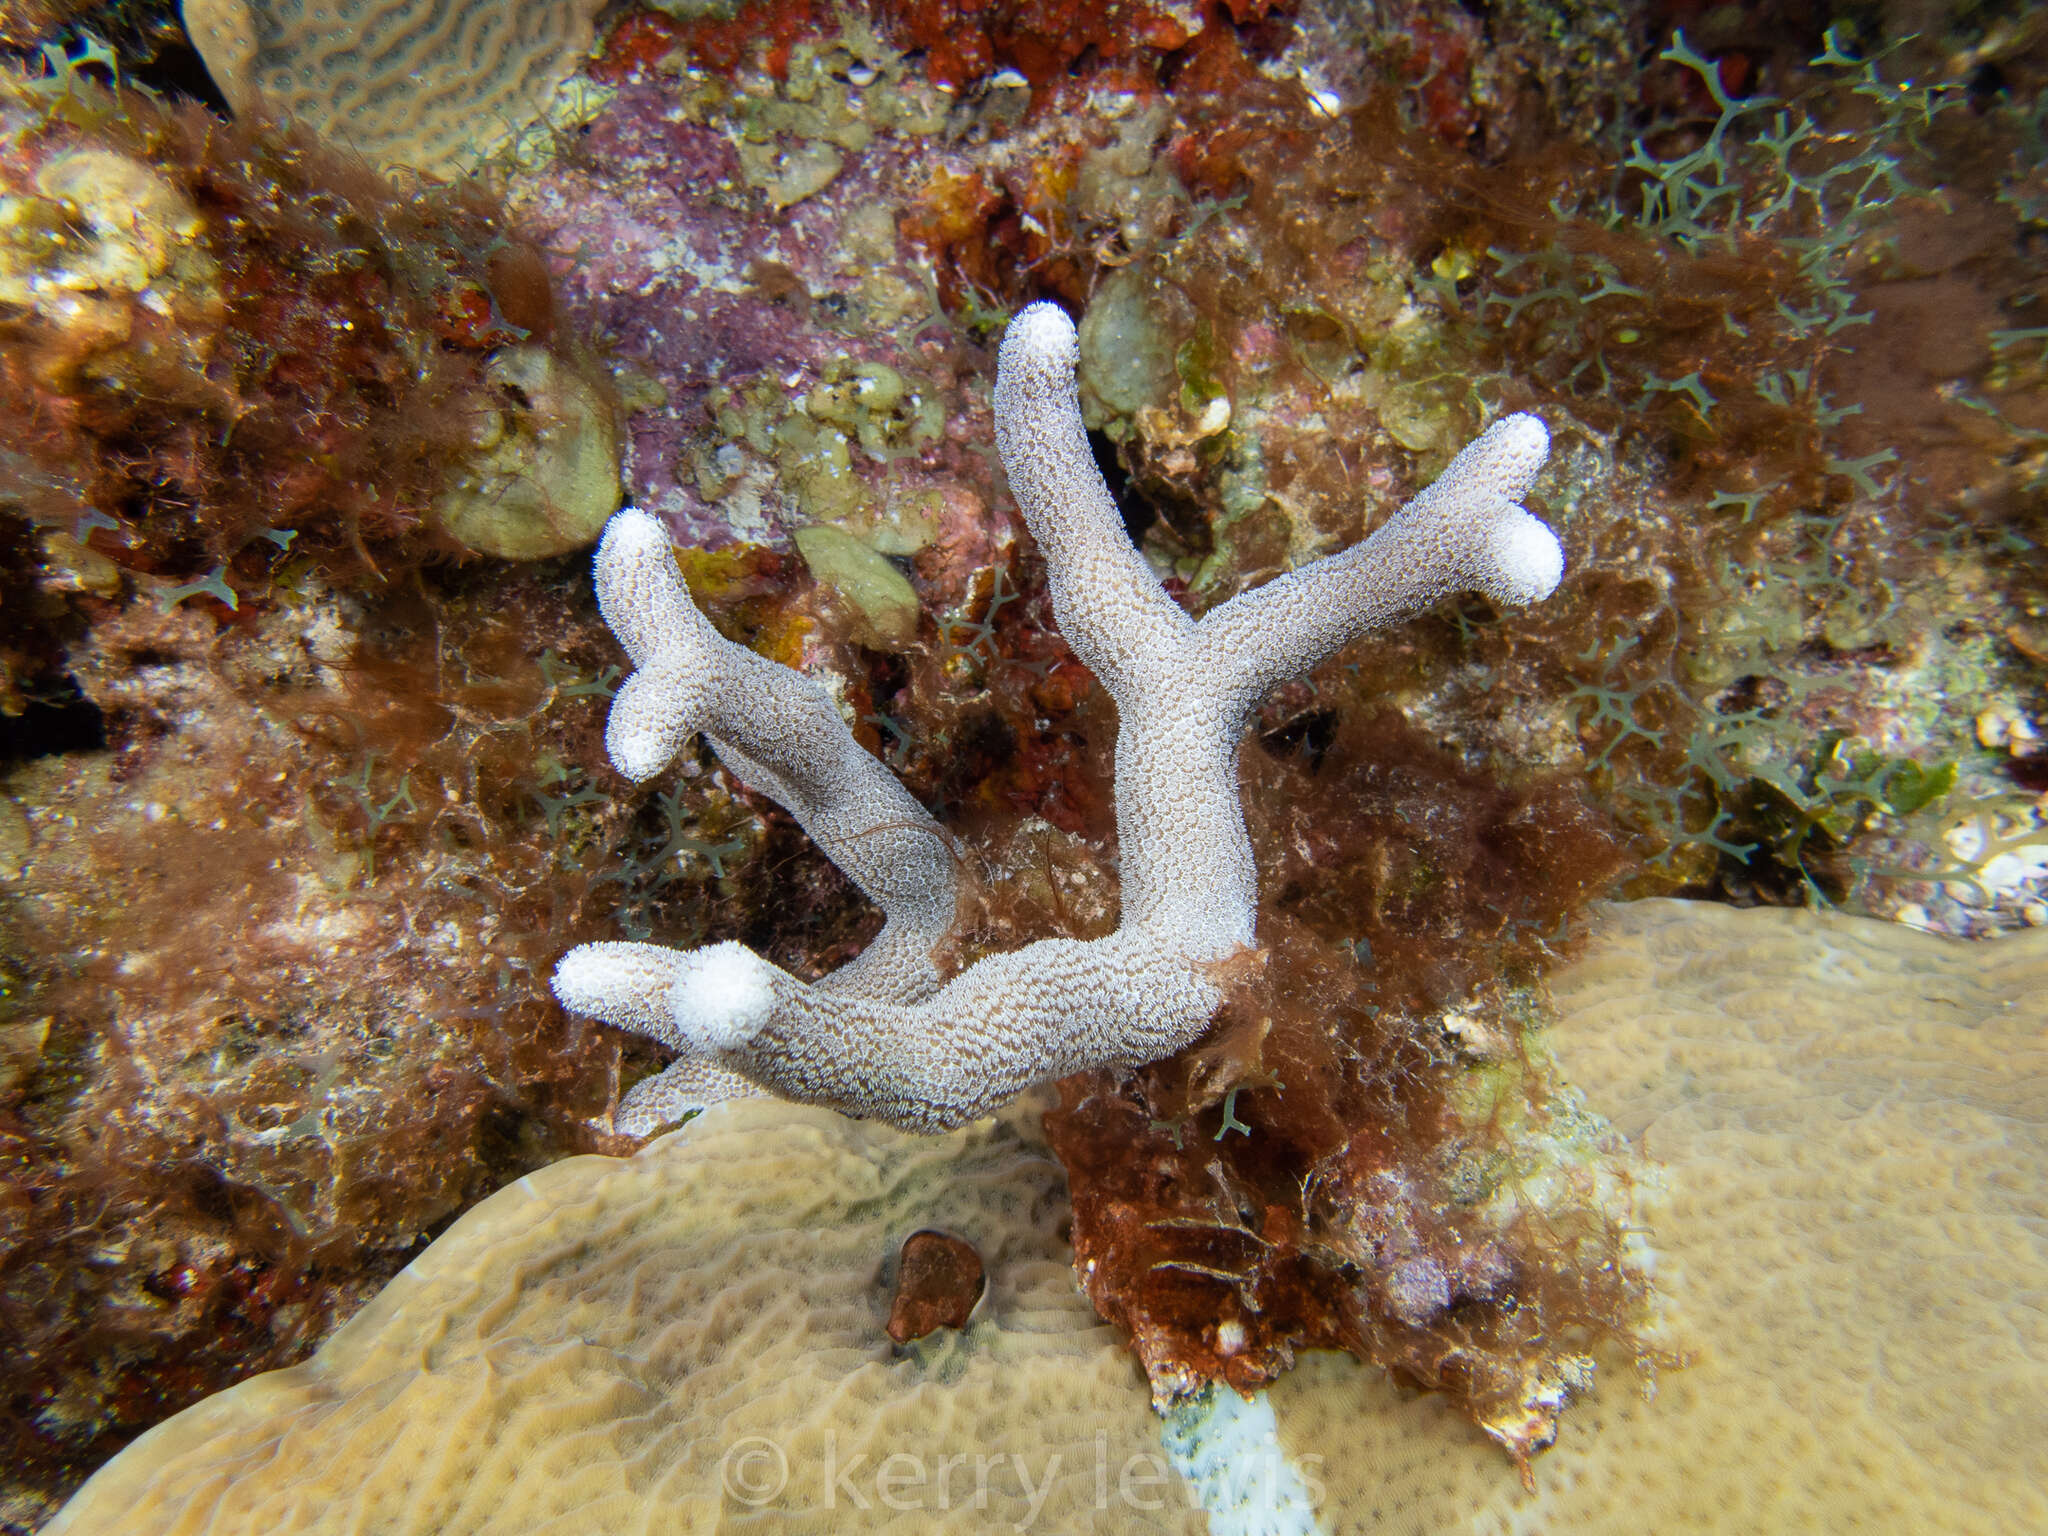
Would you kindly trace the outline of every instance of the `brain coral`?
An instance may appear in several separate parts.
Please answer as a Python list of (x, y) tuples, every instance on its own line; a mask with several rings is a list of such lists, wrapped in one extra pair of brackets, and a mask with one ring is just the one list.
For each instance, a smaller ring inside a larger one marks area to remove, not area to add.
[(2048, 1529), (2048, 931), (1975, 945), (1819, 913), (1650, 900), (1608, 910), (1594, 950), (1557, 980), (1555, 1048), (1564, 1072), (1666, 1169), (1647, 1215), (1673, 1334), (1692, 1365), (1660, 1374), (1653, 1397), (1630, 1390), (1621, 1374), (1576, 1407), (1526, 1493), (1495, 1452), (1436, 1399), (1419, 1401), (1345, 1358), (1319, 1354), (1271, 1389), (1284, 1443), (1296, 1452), (1337, 1450), (1329, 1425), (1342, 1423), (1344, 1455), (1326, 1454), (1329, 1529), (1336, 1532), (2002, 1532)]
[[(769, 1099), (721, 1105), (630, 1159), (577, 1157), (527, 1177), (472, 1211), (304, 1365), (254, 1378), (164, 1423), (103, 1469), (49, 1527), (48, 1536), (263, 1533), (696, 1532), (742, 1524), (780, 1531), (1117, 1530), (1138, 1506), (1147, 1532), (1202, 1529), (1170, 1467), (1136, 1369), (1075, 1289), (1064, 1237), (1065, 1181), (1037, 1134), (1038, 1104), (941, 1138), (916, 1137)], [(987, 1291), (968, 1325), (899, 1349), (886, 1338), (895, 1254), (920, 1227), (969, 1238), (987, 1267)]]
[[(101, 1471), (46, 1534), (362, 1531), (406, 1533), (776, 1530), (1198, 1530), (1185, 1487), (1162, 1461), (1142, 1379), (1074, 1291), (1064, 1238), (1067, 1199), (1029, 1104), (942, 1138), (918, 1138), (768, 1099), (724, 1104), (630, 1159), (577, 1158), (532, 1175), (470, 1213), (304, 1366), (255, 1378), (171, 1419)], [(2048, 994), (2048, 932), (1976, 946), (1827, 914), (1651, 900), (1608, 910), (1593, 950), (1556, 981), (1559, 1062), (1664, 1168), (1644, 1203), (1674, 1343), (1692, 1358), (1640, 1393), (1618, 1372), (1575, 1408), (1529, 1486), (1445, 1397), (1418, 1397), (1346, 1356), (1311, 1354), (1264, 1393), (1326, 1533), (2001, 1532), (2048, 1529), (2048, 1044), (2037, 999)], [(924, 1226), (969, 1238), (988, 1267), (988, 1292), (965, 1328), (894, 1349), (884, 1337), (900, 1243)], [(1255, 1498), (1211, 1532), (1311, 1529)], [(1230, 1469), (1256, 1495), (1257, 1462)]]
[(532, 119), (588, 51), (600, 0), (185, 0), (182, 19), (222, 94), (239, 115), (256, 107), (310, 125), (326, 139), (348, 144), (374, 162), (440, 172), (459, 167)]

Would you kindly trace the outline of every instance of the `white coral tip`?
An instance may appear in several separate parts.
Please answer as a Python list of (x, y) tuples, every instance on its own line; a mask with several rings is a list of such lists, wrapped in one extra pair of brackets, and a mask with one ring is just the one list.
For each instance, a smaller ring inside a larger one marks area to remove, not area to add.
[(676, 1028), (687, 1043), (708, 1051), (733, 1049), (748, 1043), (771, 1018), (778, 1002), (774, 968), (740, 943), (728, 941), (691, 952), (683, 958), (668, 999)]
[(1027, 306), (1012, 319), (1006, 329), (1002, 345), (1003, 365), (1013, 371), (1020, 366), (1030, 367), (1034, 372), (1050, 364), (1071, 370), (1078, 362), (1078, 339), (1074, 323), (1058, 305), (1049, 301), (1038, 301)]
[(1456, 469), (1462, 470), (1471, 483), (1483, 485), (1513, 503), (1526, 495), (1547, 460), (1550, 440), (1548, 429), (1540, 418), (1528, 413), (1517, 413), (1500, 419), (1460, 454)]
[(678, 625), (687, 630), (694, 612), (674, 560), (669, 532), (659, 518), (630, 506), (617, 512), (609, 521), (594, 559), (594, 583), (601, 611), (636, 666), (644, 665), (671, 640)]
[(617, 1000), (618, 990), (616, 970), (607, 957), (602, 946), (587, 944), (571, 949), (558, 961), (551, 979), (552, 990), (561, 1004), (572, 1013), (585, 1017), (602, 1017), (608, 1006)]
[(606, 749), (615, 767), (631, 781), (642, 784), (666, 767), (682, 748), (686, 735), (684, 714), (676, 696), (678, 691), (673, 667), (662, 667), (658, 662), (630, 677), (615, 694), (606, 729)]
[(1504, 457), (1510, 457), (1523, 471), (1531, 482), (1548, 457), (1550, 435), (1544, 422), (1534, 414), (1523, 412), (1512, 414), (1496, 423), (1491, 434), (1501, 438)]
[(627, 505), (620, 508), (607, 523), (597, 551), (596, 561), (605, 566), (667, 553), (671, 541), (660, 519), (641, 509)]
[(1561, 544), (1549, 527), (1522, 508), (1510, 507), (1491, 531), (1489, 551), (1495, 572), (1488, 586), (1489, 595), (1506, 604), (1521, 605), (1537, 602), (1553, 594), (1563, 575), (1564, 559)]

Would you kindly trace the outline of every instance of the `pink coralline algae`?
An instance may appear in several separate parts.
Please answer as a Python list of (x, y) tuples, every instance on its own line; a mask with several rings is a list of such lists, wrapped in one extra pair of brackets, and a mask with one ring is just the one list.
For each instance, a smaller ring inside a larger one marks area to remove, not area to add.
[(970, 445), (988, 440), (985, 397), (970, 377), (973, 362), (928, 302), (922, 279), (898, 230), (898, 202), (928, 151), (920, 140), (880, 138), (847, 158), (828, 186), (779, 211), (751, 191), (742, 156), (723, 129), (680, 118), (669, 83), (630, 80), (576, 143), (576, 154), (538, 175), (519, 194), (517, 212), (555, 252), (567, 310), (605, 343), (633, 379), (660, 382), (635, 401), (625, 471), (628, 500), (665, 518), (683, 542), (714, 545), (736, 538), (780, 545), (795, 526), (814, 520), (787, 485), (819, 449), (776, 429), (805, 396), (862, 365), (882, 365), (906, 382), (890, 418), (872, 424), (865, 440), (844, 422), (822, 424), (852, 441), (854, 465), (819, 464), (814, 478), (872, 504), (970, 488), (993, 500), (993, 465)]

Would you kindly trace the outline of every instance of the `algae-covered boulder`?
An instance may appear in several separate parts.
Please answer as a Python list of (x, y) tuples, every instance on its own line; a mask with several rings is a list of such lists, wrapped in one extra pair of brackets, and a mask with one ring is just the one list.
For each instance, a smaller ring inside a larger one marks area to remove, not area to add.
[(918, 599), (908, 580), (883, 555), (842, 529), (828, 525), (812, 525), (796, 530), (792, 538), (814, 578), (837, 593), (852, 607), (864, 631), (858, 638), (891, 650), (901, 650), (915, 638), (919, 609)]
[(1176, 352), (1194, 328), (1194, 309), (1182, 292), (1144, 267), (1134, 266), (1117, 270), (1094, 295), (1079, 326), (1079, 385), (1090, 425), (1134, 414), (1146, 406), (1164, 406), (1177, 396), (1180, 383)]
[(471, 551), (504, 559), (535, 560), (570, 552), (593, 543), (620, 500), (618, 423), (612, 397), (593, 362), (565, 358), (537, 345), (520, 345), (503, 350), (487, 365), (486, 380), (494, 405), (485, 409), (476, 430), (476, 453), (455, 475), (434, 506), (434, 517), (441, 530)]

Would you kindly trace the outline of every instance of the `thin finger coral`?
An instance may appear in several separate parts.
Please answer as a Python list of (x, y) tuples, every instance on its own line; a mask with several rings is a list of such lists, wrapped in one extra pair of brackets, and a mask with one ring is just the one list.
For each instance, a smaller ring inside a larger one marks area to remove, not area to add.
[(1349, 641), (1471, 589), (1507, 606), (1536, 602), (1556, 588), (1563, 554), (1550, 530), (1518, 505), (1547, 456), (1548, 432), (1533, 415), (1505, 417), (1456, 457), (1440, 479), (1364, 542), (1240, 595), (1196, 621), (1176, 606), (1132, 544), (1088, 447), (1077, 400), (1075, 327), (1058, 307), (1040, 302), (1014, 319), (1002, 344), (995, 398), (998, 447), (1013, 490), (1046, 562), (1059, 630), (1113, 698), (1119, 715), (1115, 795), (1122, 878), (1120, 924), (1100, 940), (1050, 939), (979, 960), (941, 984), (930, 956), (952, 920), (953, 886), (943, 834), (894, 779), (856, 744), (820, 686), (719, 639), (690, 603), (659, 521), (640, 511), (618, 515), (595, 562), (600, 606), (638, 668), (614, 702), (606, 743), (616, 767), (636, 781), (653, 776), (700, 731), (738, 778), (782, 803), (889, 916), (878, 943), (842, 971), (808, 985), (735, 942), (679, 953), (644, 945), (583, 945), (563, 958), (553, 986), (569, 1009), (662, 1039), (684, 1054), (667, 1076), (623, 1105), (622, 1129), (652, 1129), (649, 1112), (675, 1113), (685, 1078), (709, 1101), (745, 1084), (917, 1131), (937, 1132), (989, 1113), (1032, 1084), (1095, 1067), (1132, 1068), (1169, 1056), (1200, 1037), (1223, 1000), (1230, 969), (1256, 957), (1257, 874), (1239, 795), (1237, 752), (1250, 711), (1271, 686), (1311, 667)]

